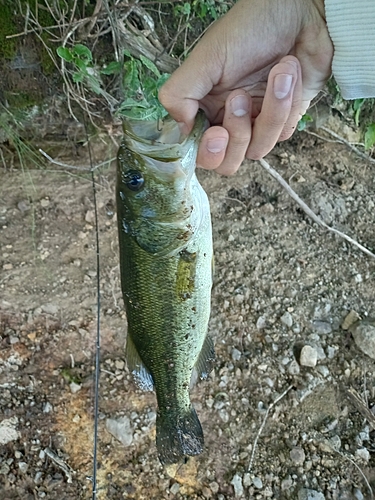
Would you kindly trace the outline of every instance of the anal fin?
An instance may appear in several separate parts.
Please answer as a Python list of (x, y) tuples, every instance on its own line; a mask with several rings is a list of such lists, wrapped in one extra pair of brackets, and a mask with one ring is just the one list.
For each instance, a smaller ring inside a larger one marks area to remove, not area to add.
[(136, 383), (139, 388), (145, 391), (152, 391), (154, 386), (154, 382), (151, 374), (144, 364), (140, 357), (138, 352), (132, 340), (128, 334), (127, 338), (126, 347), (125, 353), (128, 367), (133, 376)]
[(196, 362), (194, 368), (191, 378), (190, 386), (193, 386), (198, 379), (203, 380), (207, 379), (209, 374), (212, 370), (214, 365), (215, 358), (215, 354), (213, 341), (211, 337), (207, 335), (204, 342), (202, 349)]

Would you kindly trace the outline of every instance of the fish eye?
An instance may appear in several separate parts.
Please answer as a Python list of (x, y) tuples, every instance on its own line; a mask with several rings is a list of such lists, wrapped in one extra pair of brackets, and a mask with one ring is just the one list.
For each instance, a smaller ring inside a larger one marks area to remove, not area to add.
[(141, 173), (137, 171), (129, 171), (125, 176), (124, 181), (127, 187), (132, 191), (138, 191), (143, 187), (144, 183), (144, 179)]

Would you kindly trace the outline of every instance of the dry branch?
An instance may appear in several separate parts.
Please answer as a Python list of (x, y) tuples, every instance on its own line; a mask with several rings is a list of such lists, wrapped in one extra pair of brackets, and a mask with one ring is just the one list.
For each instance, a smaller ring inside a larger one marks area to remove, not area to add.
[(297, 203), (308, 216), (315, 222), (320, 226), (336, 234), (358, 248), (363, 252), (373, 258), (375, 258), (375, 254), (352, 238), (338, 230), (333, 228), (329, 226), (318, 217), (308, 206), (297, 194), (277, 171), (270, 166), (268, 162), (261, 158), (259, 161), (261, 165), (271, 176), (277, 180), (288, 193)]

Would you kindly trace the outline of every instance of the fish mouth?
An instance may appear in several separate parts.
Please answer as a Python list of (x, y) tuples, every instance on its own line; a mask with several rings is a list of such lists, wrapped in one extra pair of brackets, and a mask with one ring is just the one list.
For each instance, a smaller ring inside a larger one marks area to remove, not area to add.
[(154, 160), (159, 160), (165, 164), (179, 160), (183, 161), (187, 158), (191, 159), (195, 154), (198, 143), (208, 123), (203, 112), (198, 112), (193, 129), (188, 136), (182, 134), (177, 122), (168, 115), (164, 121), (153, 120), (149, 122), (133, 120), (131, 121), (124, 121), (123, 125), (124, 131), (124, 139), (126, 147), (135, 153), (151, 158)]

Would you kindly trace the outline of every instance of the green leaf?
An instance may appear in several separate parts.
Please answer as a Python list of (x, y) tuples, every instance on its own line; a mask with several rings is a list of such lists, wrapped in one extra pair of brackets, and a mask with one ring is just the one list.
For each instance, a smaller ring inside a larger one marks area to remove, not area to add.
[(355, 111), (355, 115), (354, 117), (356, 126), (360, 125), (359, 124), (359, 118), (362, 106), (364, 104), (365, 100), (366, 99), (355, 99), (353, 105), (353, 110)]
[(80, 44), (76, 44), (73, 48), (72, 50), (73, 54), (78, 56), (82, 59), (88, 61), (92, 61), (92, 54), (89, 48), (84, 45)]
[(133, 59), (132, 55), (130, 54), (129, 50), (125, 49), (123, 52), (124, 56), (129, 58), (132, 59)]
[(60, 57), (65, 60), (65, 61), (70, 62), (73, 60), (73, 56), (70, 49), (65, 47), (59, 46), (56, 51), (59, 57)]
[(142, 55), (140, 55), (140, 59), (144, 66), (146, 66), (155, 76), (159, 78), (161, 75), (160, 71), (158, 69), (154, 63), (149, 59)]
[(84, 73), (80, 72), (74, 72), (72, 76), (73, 82), (78, 83), (84, 82), (83, 81), (85, 76)]
[(101, 87), (101, 83), (99, 79), (95, 76), (91, 75), (88, 75), (86, 80), (88, 85), (92, 91), (99, 95), (103, 93), (103, 91)]
[(310, 115), (306, 113), (306, 114), (302, 116), (298, 123), (297, 128), (298, 131), (302, 131), (305, 130), (307, 123), (314, 121), (312, 120), (314, 119)]
[(374, 146), (375, 142), (375, 123), (371, 123), (366, 129), (365, 136), (365, 148), (366, 150), (370, 149)]
[(106, 67), (101, 70), (101, 73), (107, 75), (116, 74), (120, 73), (121, 69), (121, 65), (119, 62), (113, 61), (106, 66)]
[(138, 93), (141, 89), (141, 85), (139, 79), (137, 60), (132, 59), (124, 64), (124, 68), (125, 72), (124, 74), (123, 85), (125, 90), (128, 95), (134, 95)]
[(80, 59), (75, 58), (74, 61), (73, 61), (76, 67), (85, 74), (87, 74), (87, 71), (88, 67), (86, 62)]

